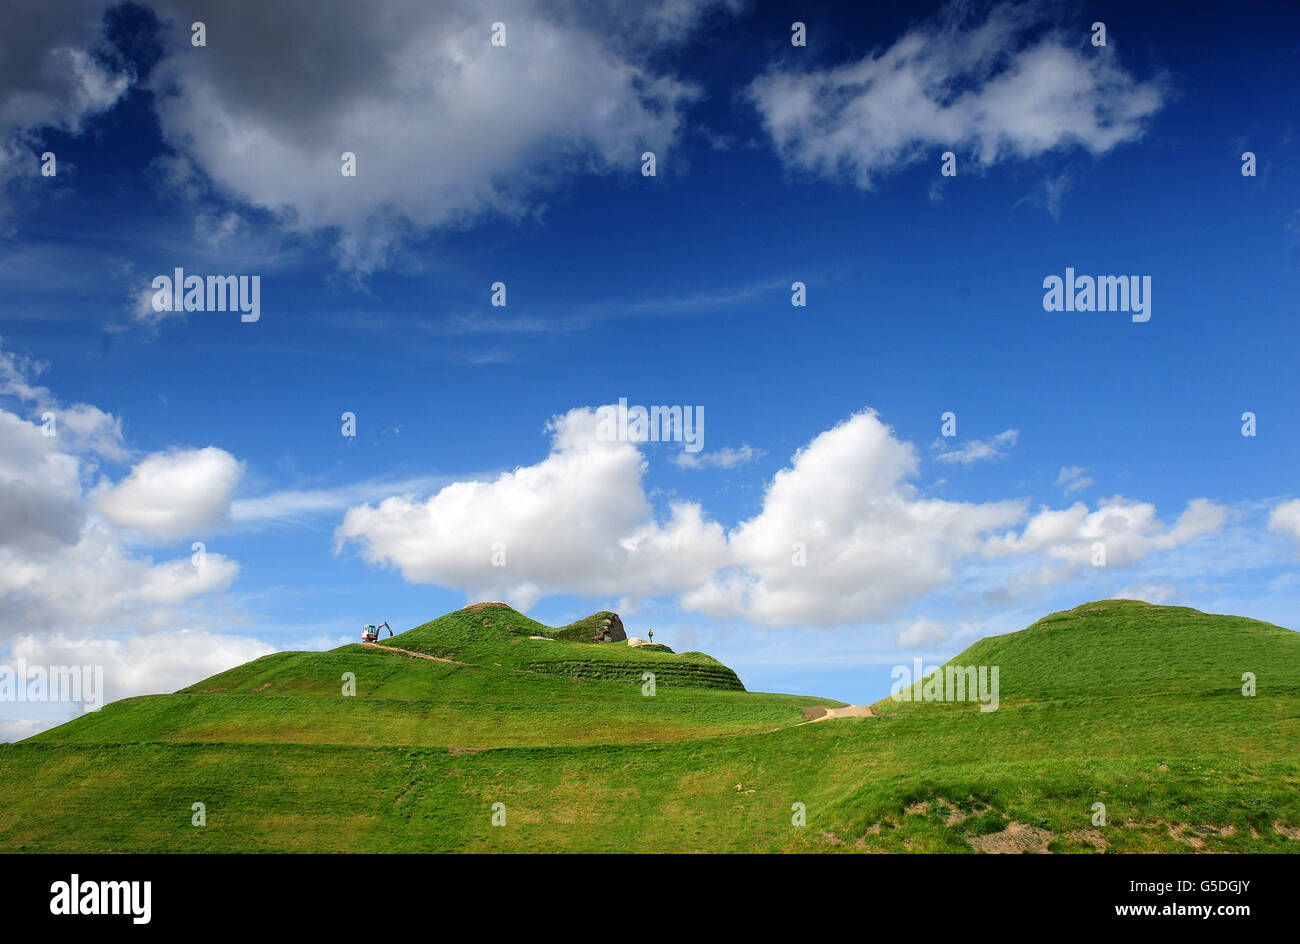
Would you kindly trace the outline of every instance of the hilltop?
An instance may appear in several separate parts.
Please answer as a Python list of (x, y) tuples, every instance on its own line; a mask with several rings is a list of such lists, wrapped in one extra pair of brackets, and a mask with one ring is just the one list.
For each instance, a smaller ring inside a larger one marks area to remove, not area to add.
[[(21, 787), (0, 795), (0, 845), (9, 851), (946, 851), (1300, 851), (1300, 634), (1258, 620), (1111, 599), (1048, 615), (1022, 631), (976, 641), (948, 665), (999, 667), (999, 709), (983, 713), (972, 703), (881, 700), (874, 709), (804, 724), (842, 703), (809, 697), (746, 692), (731, 669), (700, 653), (645, 652), (620, 642), (588, 642), (614, 624), (605, 613), (554, 629), (500, 604), (469, 606), (369, 646), (270, 655), (170, 695), (128, 699), (0, 751), (0, 777)], [(191, 803), (206, 803), (208, 826), (190, 826)], [(505, 803), (507, 826), (491, 826), (492, 804)], [(654, 697), (641, 694), (647, 670), (658, 679)], [(344, 673), (355, 675), (355, 697), (339, 691)], [(1255, 694), (1243, 695), (1244, 673), (1256, 677)], [(791, 821), (802, 805), (806, 826)]]
[(443, 658), (452, 658), (476, 665), (486, 665), (585, 680), (635, 681), (639, 684), (644, 672), (654, 672), (657, 682), (698, 687), (745, 690), (734, 671), (701, 652), (672, 653), (661, 648), (627, 647), (626, 636), (617, 613), (601, 612), (557, 629), (534, 621), (503, 603), (478, 603), (445, 615), (380, 643)]

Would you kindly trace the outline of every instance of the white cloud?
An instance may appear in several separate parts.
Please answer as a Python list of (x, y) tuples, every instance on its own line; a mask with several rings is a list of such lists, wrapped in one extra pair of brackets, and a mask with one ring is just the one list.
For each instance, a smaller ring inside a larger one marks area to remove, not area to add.
[(231, 519), (238, 525), (252, 525), (270, 521), (281, 522), (299, 522), (315, 516), (342, 511), (357, 503), (379, 500), (389, 495), (422, 492), (438, 485), (442, 481), (434, 477), (426, 476), (399, 481), (380, 480), (330, 488), (283, 490), (259, 497), (234, 501), (231, 506)]
[(178, 450), (151, 454), (133, 467), (125, 479), (98, 494), (96, 505), (99, 511), (116, 524), (134, 529), (152, 538), (170, 540), (200, 535), (230, 521), (232, 493), (243, 473), (243, 465), (227, 452), (214, 446), (200, 449)]
[[(656, 522), (642, 484), (645, 463), (636, 444), (600, 440), (596, 434), (598, 418), (594, 409), (577, 409), (550, 421), (551, 454), (536, 465), (518, 468), (493, 480), (455, 482), (424, 500), (412, 494), (390, 496), (375, 506), (367, 504), (350, 509), (336, 532), (338, 545), (357, 541), (368, 561), (395, 565), (407, 580), (463, 588), (471, 598), (503, 599), (525, 609), (547, 593), (575, 592), (599, 596), (648, 593), (689, 583), (695, 574), (712, 572), (722, 561), (726, 543), (720, 525), (706, 521), (699, 506), (683, 502), (672, 504), (667, 522)], [(493, 553), (504, 553), (505, 566), (493, 566)]]
[(36, 385), (34, 381), (48, 369), (48, 364), (7, 351), (0, 350), (0, 395), (13, 396), (27, 402), (48, 400), (49, 392), (47, 388)]
[(1039, 183), (1021, 202), (1042, 208), (1054, 219), (1059, 220), (1065, 195), (1073, 188), (1073, 178), (1067, 171), (1057, 175), (1047, 175)]
[(1018, 442), (1018, 430), (1008, 429), (996, 435), (982, 439), (969, 440), (956, 449), (948, 449), (946, 441), (942, 439), (936, 439), (932, 445), (933, 458), (940, 462), (969, 466), (977, 462), (997, 460), (1005, 456), (1007, 450)]
[(1061, 511), (1046, 509), (1030, 517), (1024, 500), (972, 503), (928, 499), (911, 483), (918, 473), (919, 456), (871, 411), (862, 412), (814, 438), (770, 481), (758, 513), (726, 532), (697, 502), (675, 501), (657, 516), (644, 487), (646, 460), (635, 443), (601, 441), (596, 434), (598, 410), (580, 407), (550, 421), (551, 453), (541, 461), (485, 481), (455, 481), (426, 499), (412, 493), (350, 508), (336, 532), (336, 550), (355, 544), (371, 563), (395, 566), (408, 581), (460, 588), (472, 599), (503, 599), (525, 608), (548, 594), (570, 593), (607, 598), (675, 597), (682, 608), (720, 620), (739, 619), (766, 626), (823, 626), (857, 624), (880, 619), (937, 588), (973, 578), (1021, 592), (1075, 578), (1091, 562), (1094, 542), (1106, 542), (1109, 566), (1129, 566), (1150, 555), (1180, 547), (1223, 526), (1227, 511), (1204, 499), (1193, 500), (1172, 527), (1160, 522), (1152, 505), (1117, 497), (1103, 501), (1095, 511), (1080, 503)]
[(729, 447), (703, 453), (689, 453), (684, 451), (672, 457), (671, 461), (680, 468), (692, 470), (710, 467), (728, 469), (735, 468), (753, 461), (761, 455), (760, 451), (746, 444), (737, 448)]
[[(87, 404), (63, 407), (32, 378), (40, 366), (0, 350), (0, 393), (35, 403), (37, 412), (48, 409), (57, 416), (53, 428), (0, 407), (0, 639), (9, 638), (38, 626), (47, 631), (97, 635), (137, 628), (154, 629), (177, 624), (192, 601), (230, 586), (239, 571), (236, 562), (211, 552), (198, 567), (187, 557), (162, 562), (127, 552), (113, 524), (95, 512), (93, 498), (109, 495), (117, 515), (159, 533), (209, 521), (230, 503), (223, 475), (197, 475), (193, 481), (202, 484), (192, 510), (184, 506), (184, 476), (167, 474), (165, 457), (148, 457), (117, 491), (99, 470), (99, 461), (128, 455), (118, 418)], [(229, 471), (233, 459), (214, 449), (221, 457), (206, 456), (205, 461)]]
[(659, 0), (659, 2), (639, 4), (620, 9), (620, 13), (633, 17), (640, 17), (656, 39), (662, 42), (680, 42), (696, 29), (701, 21), (712, 12), (736, 14), (742, 11), (747, 4), (747, 0)]
[(1083, 47), (1076, 32), (1043, 30), (1050, 10), (1046, 4), (998, 4), (979, 22), (964, 3), (949, 3), (936, 18), (911, 29), (888, 48), (841, 66), (803, 71), (771, 71), (753, 81), (748, 91), (780, 156), (789, 166), (833, 177), (848, 175), (860, 188), (869, 189), (880, 176), (950, 149), (984, 167), (1009, 159), (1029, 159), (1055, 149), (1078, 146), (1096, 155), (1143, 136), (1145, 121), (1161, 107), (1165, 96), (1157, 82), (1138, 82), (1120, 66), (1113, 43), (1105, 48)]
[(16, 742), (32, 736), (58, 724), (61, 720), (50, 721), (43, 719), (18, 719), (16, 720), (0, 720), (0, 743)]
[(131, 297), (129, 306), (132, 319), (146, 328), (156, 333), (159, 326), (168, 319), (185, 320), (188, 316), (183, 307), (175, 310), (165, 310), (159, 311), (154, 308), (153, 302), (156, 292), (151, 285), (138, 289)]
[(80, 464), (76, 458), (55, 449), (56, 439), (43, 435), (40, 427), (4, 410), (0, 410), (0, 549), (22, 554), (54, 551), (77, 543), (85, 518), (85, 510), (80, 500)]
[(925, 618), (920, 618), (909, 623), (900, 633), (898, 637), (898, 646), (903, 649), (918, 648), (929, 644), (947, 641), (951, 636), (950, 630), (942, 624)]
[[(862, 413), (816, 438), (770, 484), (761, 512), (728, 534), (695, 503), (673, 502), (664, 521), (656, 520), (642, 483), (645, 461), (635, 444), (599, 441), (595, 433), (597, 411), (584, 407), (552, 420), (553, 447), (548, 458), (486, 482), (462, 482), (447, 486), (426, 501), (407, 494), (351, 509), (336, 533), (340, 546), (357, 541), (369, 561), (396, 565), (408, 580), (464, 588), (470, 597), (505, 598), (526, 606), (547, 593), (572, 592), (604, 596), (679, 593), (686, 608), (721, 618), (740, 616), (769, 625), (845, 623), (871, 618), (949, 578), (952, 562), (980, 550), (982, 535), (1020, 520), (1024, 508), (1018, 501), (975, 505), (923, 499), (904, 481), (916, 473), (915, 448), (897, 440), (872, 413)], [(808, 566), (792, 566), (793, 543), (805, 544)], [(505, 567), (492, 567), (493, 544), (505, 550)]]
[(1199, 537), (1221, 529), (1227, 519), (1227, 510), (1205, 498), (1193, 499), (1171, 527), (1159, 522), (1154, 504), (1115, 497), (1102, 500), (1094, 512), (1081, 501), (1064, 510), (1045, 509), (1033, 516), (1020, 533), (1008, 532), (990, 541), (987, 550), (989, 557), (1032, 554), (1068, 565), (1061, 574), (1068, 575), (1078, 567), (1091, 566), (1097, 542), (1104, 545), (1106, 566), (1122, 566), (1134, 563), (1150, 554), (1179, 547)]
[[(812, 439), (770, 483), (759, 514), (737, 526), (728, 536), (731, 566), (683, 595), (683, 605), (717, 618), (740, 617), (767, 625), (829, 625), (857, 623), (885, 616), (905, 601), (916, 598), (950, 579), (955, 562), (980, 550), (983, 535), (1019, 520), (1025, 508), (1017, 501), (972, 504), (923, 498), (909, 482), (917, 474), (918, 460), (914, 446), (898, 440), (873, 412), (865, 411)], [(807, 563), (794, 565), (795, 543), (803, 546)]]
[(1137, 585), (1130, 585), (1114, 594), (1114, 599), (1139, 600), (1154, 604), (1163, 604), (1176, 596), (1176, 588), (1170, 584), (1145, 583)]
[(227, 588), (238, 574), (238, 564), (221, 554), (208, 553), (202, 566), (196, 566), (189, 557), (155, 563), (152, 558), (128, 555), (112, 532), (101, 524), (89, 519), (74, 544), (43, 551), (0, 546), (0, 600), (7, 610), (0, 622), (0, 632), (25, 630), (34, 625), (78, 627), (95, 626), (120, 628), (125, 623), (156, 627), (178, 617), (172, 609), (194, 598)]
[[(89, 454), (114, 462), (124, 461), (130, 457), (130, 451), (126, 448), (120, 419), (90, 404), (76, 403), (62, 407), (46, 387), (38, 385), (35, 381), (49, 366), (44, 363), (0, 349), (0, 396), (10, 396), (33, 406), (33, 412), (40, 415), (42, 428), (49, 426), (50, 436), (57, 439), (61, 447), (68, 452)], [(46, 423), (46, 413), (53, 414), (52, 422)]]
[[(568, 179), (588, 173), (636, 174), (643, 149), (655, 150), (664, 169), (682, 121), (682, 110), (699, 92), (648, 64), (653, 50), (682, 40), (699, 22), (705, 7), (724, 13), (735, 4), (666, 2), (623, 9), (583, 3), (502, 0), (488, 13), (470, 0), (431, 4), (418, 0), (395, 0), (377, 11), (345, 3), (324, 17), (304, 3), (228, 2), (216, 13), (198, 0), (158, 0), (155, 7), (179, 24), (205, 18), (210, 40), (200, 56), (185, 47), (162, 60), (152, 76), (162, 132), (167, 143), (226, 194), (279, 215), (285, 225), (302, 231), (337, 227), (341, 263), (358, 271), (379, 267), (407, 234), (467, 223), (484, 214), (518, 216), (539, 210), (541, 197)], [(506, 46), (490, 45), (492, 21), (506, 23)], [(342, 153), (356, 154), (357, 176), (340, 175)], [(290, 69), (281, 53), (297, 50)]]
[(126, 638), (78, 637), (61, 633), (21, 636), (13, 642), (12, 659), (26, 659), (29, 665), (78, 665), (102, 666), (104, 670), (105, 702), (145, 694), (169, 693), (276, 650), (258, 640), (239, 636), (199, 631), (175, 631), (137, 634)]
[(1056, 481), (1057, 485), (1063, 487), (1064, 493), (1068, 495), (1085, 490), (1094, 484), (1094, 479), (1085, 475), (1086, 469), (1078, 466), (1062, 466)]
[(121, 420), (92, 405), (77, 403), (55, 412), (55, 426), (58, 436), (62, 437), (64, 447), (74, 452), (94, 455), (112, 462), (123, 462), (130, 458), (132, 452), (125, 446)]
[(1268, 530), (1274, 533), (1285, 534), (1300, 541), (1300, 500), (1291, 500), (1277, 505), (1270, 513), (1268, 524)]

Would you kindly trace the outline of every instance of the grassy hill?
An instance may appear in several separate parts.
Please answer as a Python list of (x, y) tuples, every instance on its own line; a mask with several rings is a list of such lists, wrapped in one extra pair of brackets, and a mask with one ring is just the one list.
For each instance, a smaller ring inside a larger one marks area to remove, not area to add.
[[(983, 713), (972, 703), (882, 700), (873, 716), (800, 723), (831, 700), (745, 692), (732, 671), (701, 653), (673, 653), (578, 641), (613, 614), (594, 614), (566, 635), (501, 605), (470, 606), (371, 646), (267, 656), (171, 695), (126, 699), (16, 745), (0, 745), (0, 777), (15, 788), (0, 794), (0, 848), (9, 851), (1053, 851), (1300, 851), (1300, 633), (1252, 620), (1130, 601), (1099, 601), (1046, 617), (1023, 631), (978, 641), (950, 664), (999, 666), (999, 709)], [(206, 804), (208, 826), (190, 825), (194, 802)], [(491, 826), (493, 803), (505, 803), (506, 826)], [(343, 673), (356, 675), (356, 696), (341, 695)], [(1241, 694), (1246, 671), (1258, 677), (1255, 696)], [(641, 694), (646, 671), (656, 674), (656, 695)], [(792, 825), (793, 805), (806, 808), (806, 826)], [(1093, 825), (1097, 803), (1105, 804), (1106, 825)]]

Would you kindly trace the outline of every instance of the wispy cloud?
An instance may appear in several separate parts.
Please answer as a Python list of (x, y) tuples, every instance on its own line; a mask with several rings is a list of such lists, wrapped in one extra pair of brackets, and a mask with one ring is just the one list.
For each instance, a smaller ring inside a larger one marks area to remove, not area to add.
[(416, 495), (426, 493), (454, 480), (449, 477), (422, 476), (403, 480), (380, 479), (329, 488), (284, 490), (254, 498), (236, 500), (231, 507), (231, 518), (236, 526), (251, 526), (267, 522), (300, 523), (316, 517), (342, 511), (356, 504), (379, 500), (390, 495)]
[(737, 448), (729, 447), (704, 453), (694, 453), (682, 452), (672, 458), (671, 462), (681, 468), (691, 470), (706, 468), (718, 468), (729, 469), (744, 465), (758, 458), (763, 453), (746, 444)]
[(1010, 447), (1015, 445), (1018, 439), (1018, 429), (1009, 429), (988, 438), (969, 440), (957, 448), (949, 449), (945, 440), (937, 438), (932, 445), (933, 457), (936, 461), (967, 466), (983, 461), (992, 461), (1002, 458)]
[(1094, 480), (1084, 474), (1087, 470), (1078, 466), (1063, 466), (1056, 481), (1057, 485), (1062, 487), (1066, 495), (1073, 494), (1085, 490), (1094, 484)]
[(934, 18), (915, 27), (890, 46), (852, 62), (817, 70), (771, 70), (753, 81), (747, 92), (785, 165), (839, 179), (847, 175), (861, 189), (872, 189), (878, 178), (928, 158), (938, 149), (950, 148), (982, 168), (1010, 159), (1028, 160), (1052, 151), (1080, 146), (1096, 156), (1143, 136), (1148, 119), (1161, 108), (1168, 97), (1161, 81), (1139, 81), (1121, 66), (1113, 49), (1082, 51), (1069, 33), (1053, 26), (1050, 5), (1038, 3), (1002, 3), (991, 7), (981, 20), (976, 5), (953, 1)]
[(638, 301), (603, 301), (586, 303), (556, 311), (534, 306), (528, 314), (509, 314), (500, 309), (447, 312), (436, 318), (411, 319), (388, 311), (348, 310), (326, 315), (323, 322), (334, 329), (364, 331), (409, 339), (413, 331), (431, 337), (461, 337), (568, 334), (582, 331), (602, 322), (638, 318), (674, 318), (738, 308), (778, 292), (790, 290), (791, 278), (771, 278), (718, 290), (707, 289)]

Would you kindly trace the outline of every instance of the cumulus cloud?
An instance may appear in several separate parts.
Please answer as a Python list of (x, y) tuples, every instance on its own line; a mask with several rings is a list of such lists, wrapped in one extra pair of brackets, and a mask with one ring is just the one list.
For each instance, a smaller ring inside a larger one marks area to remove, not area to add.
[(232, 495), (243, 471), (243, 465), (227, 452), (214, 446), (201, 449), (179, 450), (151, 454), (134, 466), (126, 478), (99, 494), (96, 504), (99, 511), (116, 524), (134, 529), (154, 539), (171, 540), (202, 534), (230, 521)]
[[(194, 450), (195, 465), (225, 469), (224, 476), (196, 472), (193, 481), (206, 483), (194, 496), (198, 511), (184, 508), (186, 461), (170, 466), (165, 455), (147, 458), (115, 489), (99, 465), (127, 455), (118, 418), (86, 404), (63, 407), (33, 377), (41, 366), (0, 350), (0, 393), (34, 405), (35, 420), (0, 407), (0, 640), (40, 627), (50, 630), (96, 634), (135, 628), (156, 629), (177, 624), (187, 603), (230, 586), (239, 571), (237, 563), (219, 554), (208, 554), (198, 563), (189, 557), (160, 561), (127, 552), (111, 519), (98, 513), (93, 499), (107, 495), (117, 517), (156, 534), (173, 533), (214, 520), (230, 502), (225, 486), (233, 459), (216, 449), (217, 456)], [(46, 410), (56, 417), (52, 425), (40, 417)]]
[[(115, 486), (100, 464), (129, 460), (119, 418), (88, 404), (61, 405), (37, 380), (45, 365), (0, 349), (0, 396), (19, 403), (32, 420), (0, 406), (0, 646), (33, 665), (103, 665), (106, 699), (171, 690), (271, 651), (270, 647), (247, 638), (174, 628), (202, 621), (201, 602), (231, 586), (239, 573), (238, 563), (216, 552), (161, 560), (128, 551), (119, 529), (127, 526), (163, 540), (203, 530), (230, 516), (230, 494), (242, 466), (220, 449), (177, 450), (145, 457)], [(70, 718), (71, 706), (22, 706), (37, 717), (0, 717), (0, 741), (22, 739)]]
[(707, 521), (698, 505), (674, 502), (664, 523), (656, 521), (642, 483), (646, 463), (635, 443), (602, 440), (597, 434), (598, 412), (582, 408), (553, 419), (547, 428), (552, 437), (551, 454), (535, 465), (516, 469), (490, 480), (451, 483), (425, 500), (411, 494), (387, 497), (376, 506), (366, 504), (350, 509), (336, 532), (338, 546), (358, 542), (367, 561), (395, 565), (407, 580), (465, 588), (469, 596), (506, 600), (526, 609), (546, 593), (573, 592), (602, 596), (652, 592), (690, 582), (694, 574), (712, 572), (722, 561), (726, 543), (720, 525)]
[(1271, 532), (1287, 535), (1300, 541), (1300, 500), (1291, 500), (1277, 505), (1270, 514), (1267, 528)]
[(1029, 582), (1037, 586), (1067, 579), (1092, 562), (1094, 542), (1106, 542), (1110, 566), (1122, 566), (1183, 545), (1222, 526), (1227, 512), (1205, 499), (1193, 500), (1172, 527), (1160, 522), (1152, 505), (1116, 497), (1091, 510), (1084, 504), (1030, 515), (1025, 501), (957, 502), (927, 498), (913, 483), (919, 467), (918, 452), (867, 409), (815, 437), (769, 482), (758, 512), (727, 531), (697, 503), (677, 500), (657, 514), (644, 487), (646, 460), (636, 443), (607, 441), (597, 435), (599, 409), (581, 408), (551, 419), (551, 450), (543, 460), (484, 481), (456, 481), (426, 498), (406, 493), (349, 509), (336, 533), (336, 551), (356, 544), (366, 561), (397, 568), (408, 581), (460, 588), (471, 598), (503, 599), (525, 608), (547, 594), (572, 593), (608, 598), (674, 596), (683, 608), (718, 619), (739, 619), (770, 626), (857, 624), (886, 617), (899, 607), (959, 578), (957, 568), (1004, 560), (1040, 570)]
[(933, 458), (940, 462), (969, 466), (982, 461), (990, 461), (1002, 458), (1010, 447), (1014, 446), (1018, 440), (1018, 430), (1008, 429), (996, 435), (982, 439), (968, 440), (962, 446), (951, 449), (947, 448), (947, 440), (937, 438), (932, 445)]
[(47, 388), (35, 382), (48, 368), (47, 364), (0, 349), (0, 396), (9, 396), (31, 405), (33, 412), (41, 416), (42, 436), (58, 439), (62, 448), (68, 452), (86, 454), (114, 462), (125, 461), (131, 455), (125, 444), (120, 419), (90, 404), (76, 403), (66, 406), (60, 405)]
[(74, 457), (56, 450), (52, 438), (44, 435), (40, 427), (6, 411), (0, 411), (0, 548), (19, 553), (52, 551), (75, 544), (81, 532), (86, 513), (80, 501), (80, 465)]
[(104, 667), (105, 701), (146, 694), (168, 693), (276, 650), (261, 641), (245, 637), (201, 631), (180, 630), (135, 635), (127, 638), (91, 638), (71, 636), (64, 633), (20, 636), (13, 642), (12, 657), (26, 659), (29, 665), (87, 665)]
[(684, 606), (717, 618), (739, 617), (767, 625), (830, 625), (856, 623), (885, 616), (904, 601), (915, 598), (951, 579), (953, 564), (981, 548), (983, 535), (1019, 520), (1025, 510), (1019, 501), (974, 504), (924, 498), (909, 481), (916, 476), (919, 462), (915, 446), (898, 440), (874, 412), (864, 411), (812, 439), (769, 484), (760, 512), (729, 533), (730, 566), (682, 596)]
[[(171, 692), (274, 651), (272, 647), (252, 638), (199, 631), (183, 630), (132, 635), (125, 637), (85, 637), (61, 632), (39, 635), (23, 635), (14, 640), (9, 663), (31, 666), (76, 666), (102, 670), (102, 690), (89, 693), (100, 705), (126, 697)], [(25, 712), (37, 717), (0, 718), (0, 742), (21, 740), (65, 722), (98, 705), (87, 703), (11, 704), (0, 707), (0, 713)]]
[[(355, 271), (382, 266), (395, 245), (411, 232), (466, 223), (486, 213), (517, 216), (538, 210), (541, 197), (574, 175), (636, 171), (642, 149), (654, 150), (661, 159), (674, 145), (684, 109), (700, 92), (648, 64), (656, 48), (683, 40), (710, 9), (725, 14), (735, 3), (688, 3), (672, 0), (622, 9), (570, 0), (502, 0), (489, 11), (468, 0), (431, 4), (418, 0), (394, 0), (379, 7), (342, 5), (321, 17), (313, 3), (234, 0), (217, 9), (199, 0), (155, 0), (153, 7), (174, 23), (175, 43), (185, 44), (192, 19), (207, 23), (208, 45), (199, 56), (182, 47), (163, 59), (151, 77), (164, 139), (188, 164), (237, 201), (275, 212), (286, 225), (303, 230), (337, 229), (340, 261)], [(342, 153), (356, 154), (356, 177), (340, 175)], [(506, 46), (490, 44), (493, 21), (506, 24)]]
[(1048, 28), (1049, 7), (1042, 3), (1005, 3), (992, 7), (981, 21), (965, 3), (951, 3), (935, 18), (913, 28), (886, 49), (875, 51), (854, 62), (811, 71), (771, 71), (753, 81), (747, 91), (783, 161), (789, 166), (833, 177), (846, 175), (861, 188), (870, 189), (878, 177), (951, 149), (985, 167), (1010, 159), (1028, 159), (1056, 149), (1079, 147), (1098, 155), (1143, 136), (1146, 120), (1162, 106), (1165, 95), (1157, 81), (1139, 81), (1120, 66), (1114, 45), (1096, 49), (1081, 42), (1078, 33)]
[(1044, 509), (1032, 517), (1021, 532), (1008, 532), (991, 540), (986, 548), (989, 557), (1032, 554), (1064, 563), (1071, 569), (1092, 565), (1098, 543), (1104, 545), (1106, 566), (1125, 566), (1156, 552), (1173, 549), (1222, 528), (1228, 517), (1225, 508), (1205, 498), (1193, 499), (1171, 527), (1160, 522), (1154, 504), (1115, 497), (1102, 500), (1094, 512), (1081, 501), (1064, 510)]
[[(78, 627), (132, 624), (155, 627), (174, 618), (173, 609), (191, 599), (229, 587), (239, 570), (235, 562), (219, 554), (207, 554), (199, 566), (189, 557), (155, 563), (151, 557), (128, 554), (111, 528), (92, 514), (76, 483), (76, 459), (56, 452), (6, 484), (7, 498), (28, 500), (17, 513), (13, 504), (6, 506), (6, 525), (20, 514), (23, 526), (10, 531), (0, 547), (0, 633), (25, 630), (34, 625)], [(67, 477), (43, 492), (34, 491), (42, 480), (42, 468), (62, 468)], [(0, 410), (0, 436), (6, 446), (13, 442), (13, 416)]]

